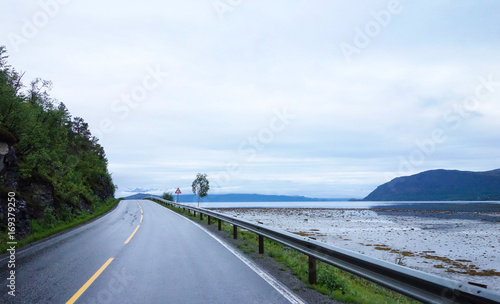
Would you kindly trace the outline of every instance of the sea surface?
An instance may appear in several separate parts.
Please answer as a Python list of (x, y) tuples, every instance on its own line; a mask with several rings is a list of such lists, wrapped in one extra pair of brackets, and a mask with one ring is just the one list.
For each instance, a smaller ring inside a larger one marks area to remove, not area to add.
[[(308, 202), (214, 202), (200, 203), (200, 207), (209, 209), (216, 208), (218, 209), (223, 208), (302, 208), (325, 209), (386, 209), (409, 210), (443, 210), (467, 212), (500, 212), (500, 201), (494, 201), (481, 202), (475, 201), (322, 201), (318, 202), (314, 201)], [(197, 203), (184, 203), (190, 206), (197, 206)]]

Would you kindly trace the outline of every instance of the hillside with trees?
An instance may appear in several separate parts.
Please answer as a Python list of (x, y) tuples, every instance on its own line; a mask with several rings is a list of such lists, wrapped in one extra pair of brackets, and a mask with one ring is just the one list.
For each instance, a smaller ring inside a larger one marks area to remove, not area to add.
[(369, 201), (500, 201), (500, 169), (483, 172), (476, 172), (440, 169), (427, 171), (415, 175), (396, 178), (389, 182), (378, 187), (363, 200)]
[(108, 171), (105, 151), (89, 130), (88, 124), (81, 117), (72, 117), (65, 105), (54, 100), (49, 94), (51, 83), (37, 78), (25, 86), (22, 82), (23, 74), (8, 65), (5, 47), (0, 47), (0, 200), (1, 204), (0, 213), (1, 221), (0, 230), (5, 230), (7, 222), (7, 199), (9, 193), (14, 193), (17, 202), (16, 225), (17, 237), (24, 237), (31, 233), (75, 220), (83, 214), (91, 214), (104, 205), (112, 203), (115, 189)]

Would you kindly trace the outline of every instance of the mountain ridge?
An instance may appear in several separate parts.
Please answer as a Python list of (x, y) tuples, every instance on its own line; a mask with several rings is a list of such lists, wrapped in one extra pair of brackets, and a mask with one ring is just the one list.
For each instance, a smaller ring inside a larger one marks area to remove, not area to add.
[(362, 200), (369, 201), (476, 201), (495, 201), (500, 200), (500, 169), (479, 172), (454, 170), (436, 169), (423, 172), (409, 176), (399, 177), (379, 186)]
[[(210, 194), (206, 197), (202, 199), (202, 202), (284, 202), (301, 201), (306, 202), (329, 201), (346, 201), (350, 199), (344, 198), (313, 198), (302, 196), (273, 195), (253, 194), (241, 194), (231, 193), (229, 194)], [(184, 194), (179, 196), (179, 202), (197, 202), (197, 197), (193, 194)], [(151, 196), (151, 194), (143, 193), (138, 193), (124, 198), (127, 199), (141, 199), (148, 196)], [(153, 195), (153, 196), (161, 197), (157, 195)], [(174, 199), (178, 196), (174, 195)]]

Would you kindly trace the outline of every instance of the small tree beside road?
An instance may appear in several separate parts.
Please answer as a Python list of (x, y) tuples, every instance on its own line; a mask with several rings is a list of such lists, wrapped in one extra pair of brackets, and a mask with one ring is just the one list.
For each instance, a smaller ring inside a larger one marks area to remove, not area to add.
[(173, 201), (173, 193), (171, 192), (164, 192), (162, 196), (162, 198), (169, 201)]
[(202, 198), (206, 196), (209, 189), (210, 189), (209, 182), (207, 178), (207, 174), (203, 173), (198, 173), (195, 180), (193, 181), (192, 186), (192, 192), (198, 196), (198, 208), (199, 206), (200, 198)]

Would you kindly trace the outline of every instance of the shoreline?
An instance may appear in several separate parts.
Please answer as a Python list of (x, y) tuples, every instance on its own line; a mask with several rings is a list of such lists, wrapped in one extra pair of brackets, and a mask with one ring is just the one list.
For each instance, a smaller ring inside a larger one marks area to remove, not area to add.
[(459, 281), (472, 282), (487, 285), (488, 289), (500, 291), (500, 230), (498, 226), (500, 212), (472, 212), (435, 210), (389, 209), (365, 209), (293, 208), (214, 208), (215, 211), (293, 233), (339, 247), (371, 256), (386, 261)]
[(273, 208), (265, 207), (250, 207), (240, 208), (236, 207), (220, 208), (222, 207), (206, 208), (222, 213), (229, 212), (233, 212), (237, 210), (288, 210), (303, 211), (312, 210), (329, 212), (333, 210), (344, 211), (373, 211), (380, 215), (416, 216), (421, 217), (429, 217), (449, 219), (454, 218), (468, 220), (476, 220), (500, 223), (500, 207), (494, 209), (486, 208), (480, 211), (476, 210), (472, 211), (441, 209), (432, 209), (428, 210), (422, 209), (392, 208), (318, 208), (308, 207), (300, 208), (294, 207), (290, 208), (280, 207)]

